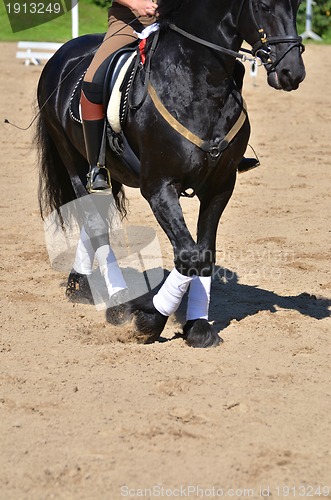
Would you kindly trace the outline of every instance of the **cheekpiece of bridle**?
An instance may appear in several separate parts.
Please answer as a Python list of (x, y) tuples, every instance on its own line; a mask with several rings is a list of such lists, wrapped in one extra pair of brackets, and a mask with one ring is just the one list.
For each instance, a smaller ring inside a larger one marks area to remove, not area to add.
[[(265, 32), (261, 19), (259, 7), (257, 0), (247, 0), (249, 3), (249, 9), (251, 18), (259, 35), (259, 39), (252, 46), (251, 52), (253, 56), (260, 59), (263, 65), (265, 65), (268, 73), (272, 72), (280, 62), (293, 48), (298, 47), (303, 54), (305, 48), (302, 42), (302, 37), (297, 35), (269, 36)], [(271, 58), (271, 46), (281, 43), (291, 44), (275, 62)], [(242, 0), (238, 13), (236, 24), (238, 26), (240, 17), (246, 0)]]

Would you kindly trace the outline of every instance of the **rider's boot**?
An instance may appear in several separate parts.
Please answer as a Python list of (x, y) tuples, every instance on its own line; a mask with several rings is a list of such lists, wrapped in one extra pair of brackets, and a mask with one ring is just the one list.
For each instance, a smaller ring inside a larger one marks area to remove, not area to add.
[[(236, 60), (234, 68), (234, 73), (233, 77), (236, 85), (239, 91), (242, 92), (243, 83), (244, 79), (245, 71), (245, 67), (240, 61)], [(243, 173), (260, 166), (260, 162), (259, 162), (258, 158), (247, 158), (243, 157), (239, 163), (237, 167), (238, 173)]]
[(237, 167), (238, 173), (241, 173), (246, 172), (259, 166), (260, 166), (260, 161), (256, 158), (249, 158), (243, 157), (239, 163)]
[(88, 82), (83, 82), (81, 96), (81, 109), (83, 129), (87, 158), (90, 166), (88, 175), (86, 189), (91, 193), (100, 193), (111, 188), (110, 176), (109, 171), (104, 164), (99, 164), (101, 149), (104, 147), (103, 140), (105, 132), (105, 114), (102, 102), (102, 91), (96, 84)]

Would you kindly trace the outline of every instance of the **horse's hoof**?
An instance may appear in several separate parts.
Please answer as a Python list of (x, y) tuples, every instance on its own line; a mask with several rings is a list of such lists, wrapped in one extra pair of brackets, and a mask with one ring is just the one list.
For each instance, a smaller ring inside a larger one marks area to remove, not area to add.
[(184, 325), (183, 330), (184, 335), (183, 336), (189, 346), (197, 348), (202, 348), (215, 347), (219, 345), (223, 341), (214, 329), (209, 323), (206, 319), (198, 319), (196, 320), (190, 320)]
[(166, 324), (168, 317), (163, 315), (154, 307), (153, 300), (153, 293), (149, 293), (131, 301), (130, 304), (132, 314), (135, 338), (141, 343), (146, 343), (146, 344), (155, 342), (160, 336)]
[(123, 324), (127, 322), (130, 318), (130, 309), (127, 304), (119, 304), (121, 305), (114, 306), (107, 308), (106, 313), (106, 318), (107, 322), (115, 326), (118, 326)]
[(153, 312), (149, 312), (142, 310), (136, 310), (134, 313), (134, 318), (135, 336), (137, 340), (143, 343), (147, 344), (155, 342), (160, 336), (166, 324), (168, 317), (163, 315), (155, 309)]
[(113, 325), (117, 326), (126, 323), (130, 318), (131, 312), (131, 308), (129, 302), (129, 294), (127, 289), (118, 292), (110, 298), (110, 304), (106, 311), (106, 318), (107, 322)]
[(93, 303), (93, 298), (90, 286), (88, 280), (87, 275), (81, 274), (72, 269), (69, 275), (67, 283), (66, 292), (65, 292), (70, 301), (75, 302), (88, 301), (89, 303)]

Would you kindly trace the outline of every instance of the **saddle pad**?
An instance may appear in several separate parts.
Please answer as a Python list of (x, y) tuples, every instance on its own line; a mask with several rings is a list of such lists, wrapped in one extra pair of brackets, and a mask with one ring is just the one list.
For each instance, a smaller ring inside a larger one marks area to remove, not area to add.
[(133, 52), (132, 54), (124, 64), (120, 71), (117, 79), (113, 87), (112, 92), (110, 96), (107, 108), (107, 118), (111, 128), (112, 128), (115, 133), (121, 133), (120, 114), (121, 94), (120, 88), (125, 76), (127, 71), (133, 60), (136, 56), (136, 52)]

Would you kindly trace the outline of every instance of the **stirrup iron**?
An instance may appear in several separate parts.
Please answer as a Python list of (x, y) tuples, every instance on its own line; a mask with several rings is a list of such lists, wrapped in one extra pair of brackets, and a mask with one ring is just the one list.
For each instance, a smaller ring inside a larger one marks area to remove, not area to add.
[(103, 166), (98, 163), (96, 167), (91, 167), (87, 175), (87, 183), (86, 188), (89, 193), (108, 194), (111, 190), (111, 182), (110, 173), (107, 167)]

